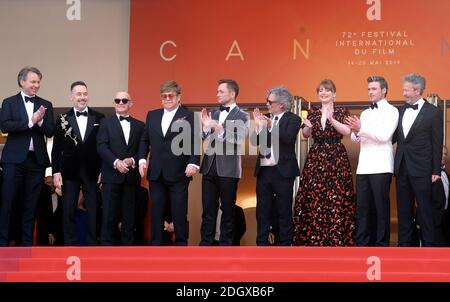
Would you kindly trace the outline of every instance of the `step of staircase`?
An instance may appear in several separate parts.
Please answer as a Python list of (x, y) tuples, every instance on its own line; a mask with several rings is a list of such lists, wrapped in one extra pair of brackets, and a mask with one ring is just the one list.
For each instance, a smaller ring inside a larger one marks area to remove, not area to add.
[(450, 281), (450, 248), (415, 248), (305, 247), (36, 247), (28, 248), (8, 247), (0, 249), (0, 281), (17, 282), (64, 282), (71, 281), (106, 282), (111, 281), (126, 282), (278, 282), (357, 281), (361, 282), (374, 281), (421, 281), (446, 282)]

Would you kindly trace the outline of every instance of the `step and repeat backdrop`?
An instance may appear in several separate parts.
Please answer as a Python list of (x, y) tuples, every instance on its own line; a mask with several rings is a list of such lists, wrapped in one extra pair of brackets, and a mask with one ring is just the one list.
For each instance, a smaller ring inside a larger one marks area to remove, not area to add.
[(130, 0), (129, 90), (136, 100), (137, 114), (144, 118), (146, 110), (159, 107), (159, 84), (170, 79), (176, 80), (183, 88), (182, 103), (214, 103), (218, 80), (222, 78), (232, 78), (237, 80), (241, 88), (238, 101), (247, 103), (264, 102), (268, 88), (281, 84), (286, 85), (295, 94), (312, 101), (316, 100), (315, 86), (324, 78), (330, 78), (337, 84), (337, 101), (363, 101), (367, 99), (367, 87), (366, 78), (371, 75), (382, 75), (388, 80), (390, 88), (388, 97), (393, 100), (403, 100), (401, 76), (413, 72), (420, 73), (427, 78), (427, 92), (437, 93), (442, 98), (450, 98), (448, 71), (450, 66), (450, 22), (447, 15), (450, 10), (450, 0), (333, 0), (311, 1), (285, 0), (233, 0), (225, 1), (197, 0), (193, 1), (173, 0)]

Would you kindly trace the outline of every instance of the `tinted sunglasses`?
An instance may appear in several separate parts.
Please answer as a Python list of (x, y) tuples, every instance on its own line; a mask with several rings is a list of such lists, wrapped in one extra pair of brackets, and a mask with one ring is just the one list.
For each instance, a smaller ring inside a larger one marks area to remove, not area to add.
[(165, 98), (172, 99), (177, 95), (174, 93), (163, 93), (160, 95), (161, 99), (167, 99)]
[(267, 104), (272, 105), (274, 103), (279, 103), (276, 101), (272, 101), (268, 99), (266, 99), (266, 103), (269, 103)]
[(126, 104), (131, 100), (125, 99), (127, 98), (122, 99), (117, 98), (113, 100), (115, 101), (114, 102), (117, 104), (120, 104), (122, 101), (122, 104)]

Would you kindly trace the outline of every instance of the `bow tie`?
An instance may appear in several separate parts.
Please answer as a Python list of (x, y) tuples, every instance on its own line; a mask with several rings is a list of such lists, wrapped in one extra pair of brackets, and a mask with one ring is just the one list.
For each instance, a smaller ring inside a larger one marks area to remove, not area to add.
[(35, 97), (29, 97), (25, 96), (24, 99), (25, 97), (25, 102), (29, 102), (34, 103), (35, 99)]
[(130, 122), (130, 117), (128, 116), (129, 117), (119, 116), (119, 120), (122, 121), (124, 120)]
[(229, 112), (230, 108), (231, 107), (228, 107), (221, 105), (219, 109), (221, 110), (219, 111), (225, 111)]
[(79, 112), (81, 111), (76, 111), (76, 115), (77, 117), (82, 116), (88, 117), (86, 116), (88, 115), (87, 111)]
[(406, 103), (405, 105), (406, 109), (409, 108), (414, 109), (412, 110), (417, 110), (418, 108), (418, 104), (413, 105)]
[(377, 103), (372, 103), (370, 106), (371, 109), (377, 109), (378, 107)]

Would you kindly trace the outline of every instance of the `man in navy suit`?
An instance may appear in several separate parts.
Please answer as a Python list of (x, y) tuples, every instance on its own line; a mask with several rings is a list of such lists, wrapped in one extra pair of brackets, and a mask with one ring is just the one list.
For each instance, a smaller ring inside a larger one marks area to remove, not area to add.
[(398, 214), (399, 246), (413, 246), (414, 215), (412, 211), (415, 199), (417, 206), (418, 219), (420, 223), (423, 246), (437, 246), (437, 241), (434, 233), (432, 193), (432, 184), (440, 179), (443, 138), (443, 124), (442, 111), (436, 107), (428, 103), (422, 96), (425, 86), (425, 78), (416, 74), (409, 74), (403, 78), (403, 95), (406, 99), (406, 103), (399, 109), (399, 123), (394, 137), (397, 144), (397, 148), (394, 163), (394, 173), (397, 179), (397, 208)]
[(181, 89), (175, 81), (169, 81), (162, 84), (160, 88), (161, 98), (163, 108), (148, 112), (146, 122), (145, 130), (142, 136), (140, 149), (139, 171), (142, 177), (147, 166), (146, 158), (150, 152), (150, 162), (147, 173), (147, 178), (149, 182), (152, 205), (151, 210), (151, 244), (159, 246), (163, 244), (164, 220), (166, 206), (169, 202), (173, 221), (176, 240), (173, 245), (187, 245), (188, 235), (187, 206), (188, 198), (188, 187), (193, 175), (198, 172), (200, 158), (199, 151), (194, 147), (195, 143), (194, 124), (194, 114), (180, 105)]
[(132, 245), (134, 241), (135, 215), (136, 194), (140, 184), (140, 177), (138, 169), (138, 156), (140, 139), (144, 130), (144, 123), (130, 116), (129, 111), (133, 104), (130, 95), (126, 92), (117, 92), (114, 99), (115, 115), (104, 119), (101, 124), (97, 138), (97, 146), (98, 152), (102, 160), (102, 193), (103, 201), (102, 216), (101, 239), (102, 245), (113, 245), (114, 241), (114, 233), (119, 222), (121, 222), (121, 243), (124, 245)]
[(52, 152), (52, 169), (55, 188), (62, 188), (64, 239), (65, 245), (78, 245), (76, 236), (75, 215), (80, 189), (82, 189), (87, 211), (87, 245), (97, 245), (97, 229), (98, 183), (101, 161), (97, 152), (96, 139), (101, 120), (105, 118), (103, 114), (95, 111), (87, 106), (89, 99), (87, 85), (81, 81), (75, 81), (70, 88), (70, 99), (73, 104), (73, 108), (57, 117), (56, 128)]
[(37, 204), (45, 177), (45, 168), (51, 165), (46, 147), (45, 137), (52, 137), (54, 130), (53, 110), (52, 103), (37, 96), (42, 76), (41, 72), (35, 67), (25, 67), (18, 73), (18, 83), (21, 88), (21, 92), (14, 96), (8, 98), (3, 101), (0, 117), (0, 128), (2, 132), (8, 135), (2, 154), (1, 162), (3, 167), (3, 173), (2, 202), (0, 212), (0, 246), (8, 246), (8, 240), (11, 209), (14, 203), (20, 199), (18, 195), (19, 187), (23, 192), (23, 202), (21, 222), (21, 237), (23, 246), (31, 246), (33, 241), (33, 230)]
[(268, 92), (267, 105), (271, 117), (264, 116), (258, 109), (254, 109), (255, 130), (250, 138), (251, 144), (260, 146), (260, 153), (257, 160), (254, 174), (257, 179), (256, 191), (257, 199), (256, 217), (257, 221), (257, 245), (265, 246), (269, 245), (269, 236), (272, 219), (271, 213), (275, 207), (277, 215), (276, 219), (279, 226), (279, 245), (290, 246), (292, 242), (293, 230), (292, 210), (293, 196), (293, 186), (295, 178), (300, 175), (299, 168), (295, 152), (295, 145), (301, 125), (301, 118), (290, 111), (293, 98), (291, 94), (285, 87), (280, 86), (272, 89)]

